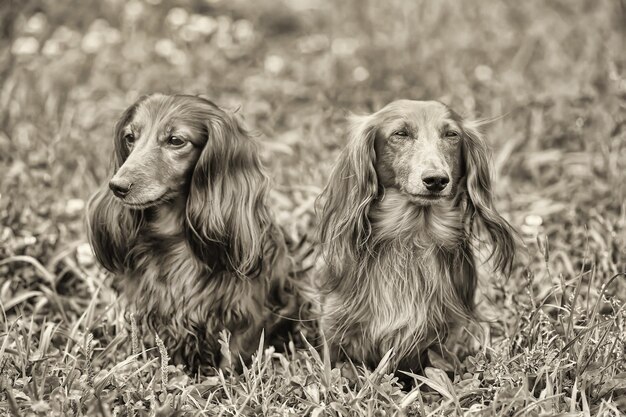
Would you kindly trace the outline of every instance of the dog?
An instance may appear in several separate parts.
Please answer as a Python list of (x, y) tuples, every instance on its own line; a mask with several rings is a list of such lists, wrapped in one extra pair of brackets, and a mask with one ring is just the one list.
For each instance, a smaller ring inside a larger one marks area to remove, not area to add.
[[(115, 175), (91, 198), (88, 207), (88, 236), (96, 257), (101, 265), (114, 274), (116, 283), (127, 303), (150, 331), (162, 339), (173, 362), (185, 364), (192, 370), (202, 370), (208, 367), (225, 367), (241, 358), (246, 362), (258, 347), (263, 329), (266, 335), (281, 326), (278, 317), (291, 315), (295, 299), (290, 282), (297, 267), (289, 252), (292, 242), (275, 221), (266, 201), (270, 184), (258, 155), (256, 142), (237, 119), (210, 101), (196, 96), (155, 94), (141, 98), (124, 112), (115, 129), (113, 162)], [(230, 359), (220, 353), (219, 333), (224, 330), (230, 332)]]
[(517, 240), (516, 232), (494, 207), (489, 157), (485, 142), (475, 126), (441, 102), (398, 100), (370, 115), (352, 117), (349, 142), (341, 154), (320, 197), (318, 235), (322, 258), (320, 326), (334, 360), (342, 356), (374, 368), (389, 350), (393, 349), (392, 366), (402, 370), (420, 371), (426, 362), (428, 347), (443, 341), (449, 327), (473, 316), (477, 276), (474, 252), (479, 228), (484, 229), (491, 242), (491, 259), (497, 271), (510, 272)]

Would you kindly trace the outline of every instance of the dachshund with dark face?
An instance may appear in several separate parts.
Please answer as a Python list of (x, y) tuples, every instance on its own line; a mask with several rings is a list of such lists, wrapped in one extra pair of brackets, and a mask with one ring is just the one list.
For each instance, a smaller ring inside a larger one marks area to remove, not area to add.
[(289, 277), (294, 270), (285, 235), (275, 222), (266, 203), (269, 182), (258, 156), (256, 144), (234, 117), (204, 98), (184, 95), (153, 95), (142, 98), (125, 111), (115, 129), (114, 176), (93, 196), (88, 209), (89, 238), (99, 263), (114, 274), (124, 297), (151, 332), (163, 340), (173, 360), (195, 370), (206, 365), (215, 366), (229, 363), (219, 355), (219, 331), (226, 329), (231, 333), (230, 349), (237, 363), (239, 355), (246, 360), (256, 350), (263, 328), (268, 334), (276, 324), (278, 316), (288, 316), (291, 303)]
[(353, 118), (348, 145), (341, 154), (323, 194), (319, 236), (324, 264), (322, 279), (322, 312), (321, 327), (335, 357), (344, 352), (351, 360), (375, 366), (390, 348), (394, 350), (394, 366), (403, 369), (419, 370), (424, 360), (424, 353), (428, 347), (443, 340), (449, 326), (463, 319), (472, 317), (476, 284), (476, 261), (472, 251), (478, 226), (486, 231), (492, 244), (492, 259), (497, 270), (510, 270), (515, 249), (516, 234), (512, 228), (497, 212), (493, 203), (492, 183), (486, 144), (475, 128), (447, 106), (438, 102), (394, 101), (373, 115)]

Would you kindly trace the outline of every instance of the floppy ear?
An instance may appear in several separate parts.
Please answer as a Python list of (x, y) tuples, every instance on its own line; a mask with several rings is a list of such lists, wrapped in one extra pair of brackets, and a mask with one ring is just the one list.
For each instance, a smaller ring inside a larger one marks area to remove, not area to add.
[[(117, 201), (109, 189), (108, 181), (92, 196), (87, 205), (87, 224), (88, 238), (97, 259), (103, 267), (114, 273), (121, 273), (125, 270), (126, 259), (133, 241), (136, 237), (140, 226), (141, 214), (137, 212), (132, 212)], [(125, 111), (116, 125), (114, 136), (114, 149), (112, 157), (113, 172), (117, 172), (128, 156), (129, 152), (123, 140), (123, 130), (133, 116), (138, 105), (145, 98), (141, 98)]]
[(207, 142), (193, 171), (186, 208), (186, 218), (187, 238), (195, 255), (206, 263), (215, 267), (215, 262), (220, 262), (222, 266), (245, 276), (256, 276), (261, 270), (265, 247), (265, 233), (273, 224), (266, 200), (270, 181), (263, 171), (256, 143), (233, 116), (215, 107), (207, 115)]
[(97, 259), (102, 266), (113, 273), (122, 274), (126, 268), (127, 256), (137, 235), (141, 221), (141, 214), (137, 212), (133, 213), (118, 202), (109, 190), (107, 185), (103, 185), (94, 195), (87, 204), (87, 224), (88, 238)]
[(329, 181), (319, 198), (323, 202), (318, 229), (318, 236), (323, 248), (322, 252), (334, 275), (341, 275), (341, 261), (358, 261), (365, 244), (370, 235), (371, 227), (368, 217), (370, 206), (378, 194), (378, 181), (374, 165), (376, 156), (374, 146), (376, 129), (371, 120), (371, 116), (352, 117), (349, 132), (349, 140), (347, 145), (341, 153), (330, 176)]
[(463, 145), (463, 155), (466, 180), (466, 187), (468, 198), (467, 204), (466, 219), (469, 223), (471, 229), (473, 220), (477, 219), (486, 229), (493, 244), (491, 256), (494, 260), (496, 269), (504, 273), (509, 273), (514, 259), (517, 237), (516, 233), (509, 223), (496, 211), (493, 201), (492, 177), (487, 147), (483, 138), (476, 128), (466, 121), (463, 125), (464, 140)]

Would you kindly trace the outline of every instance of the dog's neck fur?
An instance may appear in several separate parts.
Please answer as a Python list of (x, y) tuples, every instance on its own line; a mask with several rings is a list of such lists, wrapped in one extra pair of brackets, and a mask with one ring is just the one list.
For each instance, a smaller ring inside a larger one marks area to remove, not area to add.
[[(167, 281), (169, 275), (179, 278), (178, 270), (166, 261), (172, 256), (179, 263), (184, 263), (192, 276), (208, 276), (226, 269), (219, 263), (220, 255), (228, 249), (222, 245), (215, 244), (215, 258), (207, 259), (198, 259), (193, 253), (189, 246), (185, 233), (186, 211), (186, 200), (179, 198), (160, 205), (147, 209), (143, 214), (142, 226), (137, 238), (137, 243), (153, 252), (153, 256), (149, 257), (152, 262), (160, 264), (159, 270), (154, 278)], [(135, 256), (132, 260), (136, 273), (142, 269), (139, 257)]]
[[(170, 311), (160, 311), (163, 306), (170, 306), (174, 309), (185, 297), (192, 293), (189, 288), (195, 286), (208, 279), (212, 271), (211, 266), (195, 257), (188, 246), (184, 232), (184, 202), (173, 201), (145, 210), (142, 214), (141, 227), (129, 254), (126, 283), (126, 291), (131, 293), (130, 302), (134, 293), (158, 291), (160, 296), (147, 299), (148, 303), (154, 303), (154, 306), (146, 306), (150, 310), (154, 309), (165, 315)], [(163, 303), (163, 297), (167, 297), (169, 302)], [(187, 281), (182, 286), (181, 280)]]
[[(344, 276), (338, 278), (342, 284), (326, 298), (324, 314), (328, 314), (331, 331), (346, 350), (358, 359), (376, 364), (389, 348), (394, 347), (397, 364), (405, 361), (413, 365), (423, 350), (438, 339), (443, 339), (449, 319), (466, 315), (464, 303), (456, 292), (455, 282), (463, 278), (468, 247), (462, 222), (462, 211), (451, 201), (436, 206), (420, 207), (395, 190), (388, 190), (385, 196), (374, 204), (370, 210), (371, 233), (363, 252), (362, 259), (344, 269)], [(369, 342), (360, 344), (364, 337)], [(358, 336), (349, 336), (358, 331)]]
[(153, 234), (168, 237), (176, 236), (183, 238), (182, 234), (185, 215), (185, 208), (186, 202), (182, 199), (178, 199), (169, 203), (158, 206), (153, 209), (152, 218), (147, 226), (148, 226)]
[[(212, 293), (206, 288), (229, 286), (240, 280), (232, 276), (213, 259), (199, 259), (194, 255), (189, 246), (184, 232), (185, 213), (185, 202), (176, 200), (144, 211), (140, 230), (128, 256), (128, 269), (123, 280), (128, 300), (139, 309), (161, 317), (174, 316), (176, 311), (189, 311), (188, 307), (182, 307), (189, 304), (196, 295)], [(227, 249), (216, 245), (216, 260), (219, 252)], [(141, 302), (136, 301), (140, 298)]]
[[(118, 280), (122, 287), (126, 301), (138, 315), (142, 323), (154, 334), (160, 335), (177, 363), (182, 362), (193, 367), (200, 363), (216, 363), (213, 355), (218, 351), (217, 334), (221, 329), (228, 328), (232, 333), (239, 332), (246, 335), (249, 329), (257, 330), (266, 317), (255, 312), (265, 311), (262, 306), (269, 286), (268, 279), (243, 279), (210, 260), (200, 260), (193, 253), (187, 241), (184, 230), (185, 214), (185, 203), (180, 201), (175, 201), (144, 211), (140, 229), (129, 254), (127, 269)], [(233, 337), (231, 349), (238, 349), (237, 344), (242, 337)], [(216, 247), (216, 251), (226, 251), (225, 247)]]
[(393, 242), (402, 241), (406, 244), (413, 245), (418, 248), (428, 249), (433, 247), (441, 249), (454, 249), (464, 238), (465, 233), (462, 223), (462, 214), (459, 208), (451, 201), (446, 201), (430, 206), (419, 206), (398, 191), (392, 189), (386, 191), (383, 197), (372, 206), (369, 216), (371, 228), (370, 246), (375, 247)]

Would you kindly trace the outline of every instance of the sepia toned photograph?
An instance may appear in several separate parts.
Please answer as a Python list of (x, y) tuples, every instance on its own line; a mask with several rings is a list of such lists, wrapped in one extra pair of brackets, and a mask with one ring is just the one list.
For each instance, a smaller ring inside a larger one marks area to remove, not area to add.
[(617, 417), (626, 415), (626, 0), (477, 1), (429, 0), (0, 0), (0, 417), (309, 416)]

